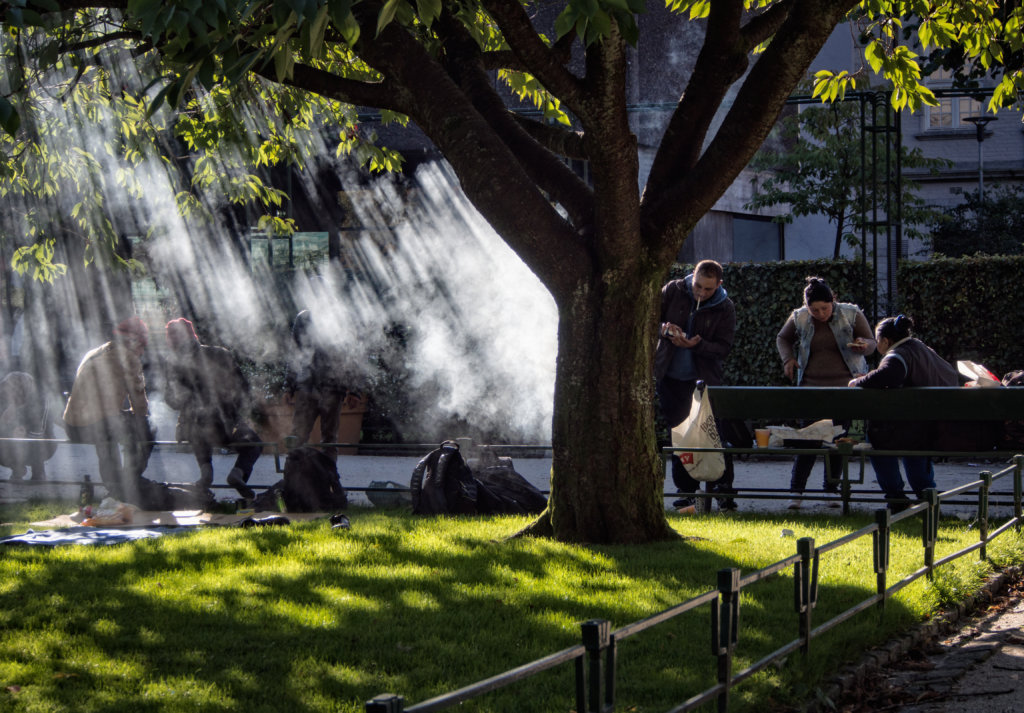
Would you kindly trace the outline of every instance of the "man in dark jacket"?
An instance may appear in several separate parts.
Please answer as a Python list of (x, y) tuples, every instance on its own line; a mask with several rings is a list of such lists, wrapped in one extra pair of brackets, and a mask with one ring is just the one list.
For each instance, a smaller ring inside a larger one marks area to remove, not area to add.
[(168, 406), (179, 411), (177, 437), (191, 443), (200, 471), (199, 486), (209, 488), (213, 480), (212, 456), (214, 447), (232, 446), (239, 456), (225, 480), (245, 498), (252, 499), (256, 493), (246, 485), (261, 451), (260, 438), (243, 418), (248, 396), (248, 386), (231, 353), (226, 348), (200, 344), (191, 322), (183, 317), (166, 323), (166, 335), (170, 353), (167, 360), (165, 398)]
[[(735, 333), (735, 308), (723, 286), (723, 266), (712, 260), (704, 260), (698, 263), (691, 275), (668, 283), (662, 288), (659, 337), (654, 366), (658, 400), (668, 429), (676, 427), (688, 417), (697, 380), (713, 386), (722, 384), (723, 362), (731, 350)], [(700, 483), (691, 477), (678, 457), (672, 456), (672, 478), (678, 492), (690, 494), (697, 493)], [(731, 456), (726, 455), (726, 469), (721, 479), (709, 487), (720, 493), (733, 493), (733, 464)], [(681, 512), (694, 513), (700, 501), (689, 496), (672, 503)], [(733, 511), (736, 507), (733, 498), (720, 498), (720, 508)]]

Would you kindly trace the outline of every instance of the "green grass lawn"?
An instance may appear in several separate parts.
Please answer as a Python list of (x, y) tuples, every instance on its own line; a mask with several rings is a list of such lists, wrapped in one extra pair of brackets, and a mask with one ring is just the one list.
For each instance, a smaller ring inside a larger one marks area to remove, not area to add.
[[(580, 642), (580, 621), (608, 618), (614, 630), (713, 588), (717, 569), (737, 566), (747, 573), (795, 553), (796, 538), (780, 536), (785, 528), (824, 544), (871, 522), (867, 516), (800, 516), (672, 517), (671, 522), (688, 539), (642, 547), (582, 547), (534, 539), (504, 540), (527, 522), (522, 518), (415, 518), (402, 512), (354, 509), (349, 530), (332, 530), (326, 520), (267, 529), (210, 528), (123, 545), (53, 548), (7, 547), (0, 551), (0, 710), (16, 712), (266, 711), (307, 713), (363, 710), (364, 701), (386, 691), (401, 694), (410, 705)], [(736, 710), (754, 710), (811, 696), (821, 681), (863, 651), (933, 614), (943, 601), (976, 589), (987, 570), (971, 553), (934, 581), (914, 583), (887, 605), (884, 617), (867, 611), (815, 641), (810, 658), (794, 655), (786, 664), (743, 683), (735, 692)], [(715, 659), (710, 654), (709, 608), (705, 607), (622, 642), (617, 669), (617, 710), (664, 711), (714, 683)], [(797, 637), (791, 570), (743, 590), (737, 670)], [(822, 556), (817, 624), (868, 596), (875, 590), (870, 537)], [(574, 708), (572, 667), (566, 666), (461, 706), (472, 711), (570, 711)], [(919, 524), (895, 527), (890, 582), (922, 566)], [(0, 508), (0, 534), (25, 531), (27, 522), (68, 510), (51, 504)], [(977, 531), (956, 520), (942, 520), (938, 558), (977, 540)], [(1012, 532), (989, 550), (996, 565), (1023, 560), (1021, 538)]]

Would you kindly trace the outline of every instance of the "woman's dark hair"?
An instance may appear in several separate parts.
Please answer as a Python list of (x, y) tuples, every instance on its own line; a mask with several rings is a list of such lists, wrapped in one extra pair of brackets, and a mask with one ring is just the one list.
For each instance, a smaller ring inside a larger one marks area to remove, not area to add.
[(875, 329), (877, 339), (886, 338), (890, 343), (894, 343), (911, 336), (914, 324), (912, 319), (902, 314), (895, 317), (888, 317), (879, 322)]
[(834, 294), (831, 289), (822, 278), (814, 276), (810, 276), (806, 278), (806, 285), (804, 289), (804, 302), (807, 307), (813, 302), (834, 302)]

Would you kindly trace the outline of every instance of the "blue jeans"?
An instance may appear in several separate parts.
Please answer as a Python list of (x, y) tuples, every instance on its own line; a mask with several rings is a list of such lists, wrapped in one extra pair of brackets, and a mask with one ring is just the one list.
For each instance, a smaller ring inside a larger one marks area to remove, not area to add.
[[(870, 460), (880, 486), (887, 499), (905, 498), (904, 482), (899, 469), (899, 458), (895, 456), (871, 456)], [(931, 458), (927, 456), (905, 456), (902, 460), (908, 483), (917, 498), (921, 498), (924, 490), (935, 487), (934, 473)]]

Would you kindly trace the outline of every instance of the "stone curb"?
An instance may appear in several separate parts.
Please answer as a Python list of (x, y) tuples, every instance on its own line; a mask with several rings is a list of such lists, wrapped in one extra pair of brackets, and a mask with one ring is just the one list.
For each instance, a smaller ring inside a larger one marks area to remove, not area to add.
[(908, 633), (865, 652), (857, 663), (847, 666), (819, 689), (819, 695), (800, 709), (804, 713), (828, 713), (836, 710), (836, 702), (869, 679), (876, 680), (883, 668), (904, 658), (907, 653), (957, 630), (963, 620), (994, 600), (997, 595), (1011, 582), (1019, 579), (1024, 571), (1020, 566), (1014, 565), (990, 576), (979, 591), (958, 604), (942, 612), (928, 621), (918, 625)]

